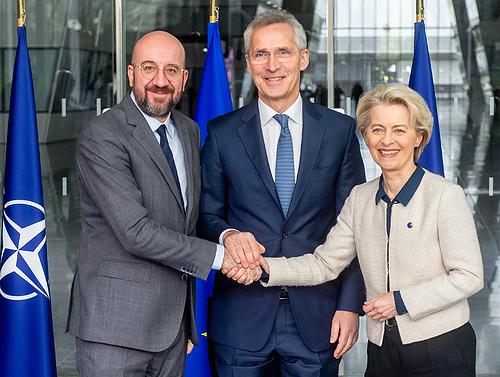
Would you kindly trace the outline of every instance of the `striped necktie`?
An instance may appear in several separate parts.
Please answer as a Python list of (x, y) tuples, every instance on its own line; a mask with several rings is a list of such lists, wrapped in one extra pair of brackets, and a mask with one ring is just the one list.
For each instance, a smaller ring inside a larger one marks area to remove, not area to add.
[(288, 124), (288, 116), (284, 114), (277, 114), (273, 117), (281, 125), (281, 132), (278, 142), (276, 159), (275, 182), (278, 195), (285, 218), (287, 215), (295, 184), (294, 160), (292, 139)]

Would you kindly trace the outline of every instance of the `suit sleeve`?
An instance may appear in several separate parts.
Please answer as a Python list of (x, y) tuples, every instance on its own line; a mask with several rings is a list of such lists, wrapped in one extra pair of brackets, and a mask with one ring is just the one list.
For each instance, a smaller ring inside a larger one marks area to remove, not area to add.
[(148, 211), (142, 204), (142, 198), (141, 191), (134, 178), (131, 169), (129, 156), (118, 135), (114, 134), (108, 127), (104, 127), (98, 123), (85, 129), (80, 137), (77, 153), (77, 166), (82, 186), (87, 190), (99, 212), (104, 218), (123, 247), (127, 252), (137, 257), (162, 264), (200, 278), (207, 279), (215, 256), (216, 247), (213, 243), (183, 234), (167, 228), (148, 217)]
[(202, 158), (201, 162), (202, 168), (202, 187), (200, 205), (200, 212), (198, 226), (198, 232), (202, 237), (214, 242), (218, 242), (220, 234), (225, 230), (232, 227), (226, 221), (226, 184), (216, 134), (212, 122), (208, 122), (207, 127), (208, 135), (202, 151)]
[[(336, 186), (336, 205), (337, 215), (339, 214), (353, 187), (366, 181), (364, 166), (361, 155), (357, 136), (355, 132), (355, 124), (353, 120), (350, 126), (348, 142)], [(344, 310), (363, 314), (362, 306), (366, 296), (366, 292), (362, 274), (359, 265), (358, 259), (356, 257), (350, 265), (344, 270), (340, 276), (341, 282), (341, 289), (337, 304), (337, 310)]]

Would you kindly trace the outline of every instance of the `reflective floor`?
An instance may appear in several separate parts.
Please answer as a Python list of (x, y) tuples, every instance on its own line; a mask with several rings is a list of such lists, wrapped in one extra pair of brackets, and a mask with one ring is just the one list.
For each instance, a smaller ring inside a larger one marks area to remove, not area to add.
[[(470, 104), (457, 100), (439, 101), (442, 144), (444, 150), (447, 178), (458, 182), (465, 190), (474, 212), (485, 265), (485, 288), (471, 299), (472, 323), (477, 333), (477, 376), (500, 376), (500, 280), (497, 271), (500, 266), (499, 252), (500, 238), (500, 208), (499, 204), (500, 182), (500, 121), (489, 115), (489, 109), (482, 105), (470, 106), (474, 111), (472, 117), (466, 114)], [(50, 273), (58, 371), (60, 376), (77, 376), (74, 365), (74, 340), (65, 331), (69, 292), (78, 249), (79, 237), (79, 207), (78, 184), (75, 174), (74, 161), (75, 141), (41, 146), (43, 177), (47, 222)], [(366, 360), (366, 339), (362, 320), (360, 340), (344, 359), (343, 372), (344, 376), (363, 376)], [(368, 152), (364, 147), (363, 151), (368, 178), (378, 176), (378, 170), (371, 162)]]

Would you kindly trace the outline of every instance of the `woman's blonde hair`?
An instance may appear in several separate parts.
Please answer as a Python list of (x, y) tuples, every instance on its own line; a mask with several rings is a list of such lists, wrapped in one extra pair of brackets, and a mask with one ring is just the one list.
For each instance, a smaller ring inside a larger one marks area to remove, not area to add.
[(371, 112), (374, 107), (380, 105), (402, 105), (406, 107), (410, 114), (410, 124), (415, 127), (417, 133), (422, 135), (422, 141), (414, 151), (414, 161), (418, 160), (424, 148), (428, 143), (431, 137), (433, 124), (433, 117), (424, 99), (415, 91), (406, 85), (399, 83), (388, 83), (379, 85), (373, 89), (364, 93), (360, 99), (356, 112), (357, 120), (357, 125), (361, 133), (364, 137), (371, 122)]

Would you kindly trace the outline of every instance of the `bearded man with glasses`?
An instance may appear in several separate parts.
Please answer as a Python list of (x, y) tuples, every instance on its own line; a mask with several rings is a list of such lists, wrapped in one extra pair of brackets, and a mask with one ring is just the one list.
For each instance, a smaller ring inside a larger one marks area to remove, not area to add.
[(194, 277), (206, 279), (211, 269), (227, 268), (233, 265), (220, 245), (194, 237), (198, 213), (200, 191), (199, 130), (195, 123), (174, 109), (180, 99), (188, 78), (188, 72), (185, 68), (185, 51), (179, 40), (169, 33), (158, 31), (144, 35), (134, 46), (131, 63), (128, 67), (128, 78), (132, 92), (109, 111), (90, 121), (81, 132), (77, 152), (77, 170), (80, 182), (81, 216), (81, 238), (80, 253), (73, 283), (67, 330), (76, 337), (76, 364), (81, 377), (147, 376), (182, 377), (186, 354), (197, 341), (194, 311), (195, 293)]

